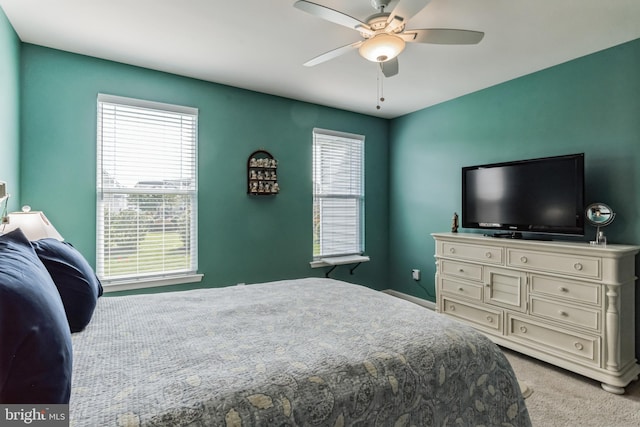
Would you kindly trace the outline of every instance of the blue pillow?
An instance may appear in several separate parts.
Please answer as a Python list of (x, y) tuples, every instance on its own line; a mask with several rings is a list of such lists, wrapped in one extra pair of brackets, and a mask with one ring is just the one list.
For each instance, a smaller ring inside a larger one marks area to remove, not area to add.
[(78, 332), (83, 330), (90, 321), (97, 303), (97, 298), (103, 294), (103, 288), (92, 268), (80, 252), (75, 249), (71, 244), (51, 238), (46, 238), (31, 242), (36, 253), (48, 271), (60, 294), (71, 332)]
[(72, 370), (72, 352), (71, 335), (60, 296), (49, 274), (20, 228), (0, 237), (0, 403), (33, 404), (65, 404), (69, 402)]

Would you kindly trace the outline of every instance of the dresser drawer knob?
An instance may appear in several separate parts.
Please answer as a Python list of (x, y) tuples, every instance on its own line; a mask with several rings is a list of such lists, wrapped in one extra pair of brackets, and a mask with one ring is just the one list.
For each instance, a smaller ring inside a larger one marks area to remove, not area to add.
[(520, 328), (519, 328), (522, 333), (526, 333), (527, 332), (527, 328), (524, 326), (520, 326)]
[(567, 293), (569, 291), (568, 288), (564, 287), (560, 287), (559, 290), (560, 292)]
[(452, 247), (452, 248), (449, 249), (449, 251), (452, 255), (453, 254), (457, 251), (454, 250), (456, 249)]
[(583, 265), (580, 263), (576, 263), (575, 265), (574, 263), (574, 267), (577, 271), (581, 271), (583, 269)]
[(486, 252), (485, 255), (487, 259), (488, 257), (488, 259), (492, 257), (492, 256), (491, 252)]
[(575, 348), (580, 351), (584, 349), (584, 347), (581, 343), (577, 342), (575, 343), (574, 344)]
[(463, 268), (459, 268), (459, 270), (457, 270), (461, 273), (464, 273), (464, 269)]
[(459, 288), (458, 286), (458, 291), (463, 292), (464, 292), (464, 288), (460, 286)]
[(487, 319), (488, 323), (493, 323), (493, 318), (491, 316), (487, 316)]
[(520, 260), (523, 263), (527, 263), (528, 259), (526, 258), (528, 257), (522, 256), (521, 255)]
[(450, 311), (455, 311), (455, 305), (451, 304), (450, 303), (449, 310)]
[(569, 316), (568, 312), (562, 310), (558, 312), (560, 316), (567, 317)]

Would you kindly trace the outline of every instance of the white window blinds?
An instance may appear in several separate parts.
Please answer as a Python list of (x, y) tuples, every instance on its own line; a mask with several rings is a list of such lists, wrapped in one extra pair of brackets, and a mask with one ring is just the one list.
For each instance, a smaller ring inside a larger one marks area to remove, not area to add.
[(364, 247), (364, 137), (320, 129), (313, 129), (313, 252), (314, 259), (359, 254), (363, 254)]
[(97, 272), (104, 284), (135, 279), (151, 279), (193, 274), (197, 269), (197, 109), (137, 100), (100, 94), (98, 98), (97, 160)]

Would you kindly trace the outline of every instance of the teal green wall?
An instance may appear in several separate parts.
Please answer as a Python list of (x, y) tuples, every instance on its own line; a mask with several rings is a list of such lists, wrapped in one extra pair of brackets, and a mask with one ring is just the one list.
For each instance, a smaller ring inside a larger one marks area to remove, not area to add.
[[(609, 204), (617, 214), (615, 221), (605, 230), (610, 242), (640, 245), (640, 39), (634, 41), (533, 74), (393, 120), (391, 125), (390, 176), (390, 280), (395, 290), (434, 301), (434, 242), (429, 233), (450, 231), (452, 214), (461, 210), (461, 166), (581, 152), (585, 152), (586, 203), (597, 201)], [(636, 292), (636, 352), (640, 358), (640, 292)], [(422, 269), (423, 276), (420, 282), (413, 282), (410, 272), (412, 268)], [(584, 241), (593, 239), (595, 230), (587, 225)], [(636, 257), (636, 271), (640, 271), (640, 264)]]
[[(22, 167), (22, 202), (45, 212), (64, 237), (71, 242), (94, 264), (95, 260), (96, 148), (96, 95), (103, 93), (195, 107), (199, 109), (199, 271), (205, 274), (203, 286), (217, 286), (321, 275), (325, 270), (308, 267), (312, 257), (312, 204), (311, 159), (312, 129), (318, 127), (366, 135), (366, 251), (372, 262), (361, 265), (351, 277), (345, 267), (339, 267), (334, 276), (378, 289), (387, 288), (388, 266), (388, 121), (367, 116), (97, 59), (28, 44), (22, 47), (22, 109), (21, 122), (23, 162)], [(269, 150), (279, 161), (278, 175), (282, 193), (274, 197), (249, 197), (246, 193), (246, 162), (249, 155), (260, 147)]]
[(7, 19), (3, 11), (0, 7), (0, 181), (7, 182), (7, 192), (12, 195), (8, 203), (9, 212), (15, 210), (19, 207), (19, 167), (20, 163), (19, 152), (19, 122), (20, 100), (20, 42), (13, 28)]
[[(532, 74), (393, 120), (391, 124), (390, 177), (390, 230), (391, 282), (396, 290), (434, 301), (434, 242), (429, 233), (450, 231), (452, 214), (461, 210), (461, 166), (581, 152), (585, 152), (586, 202), (600, 201), (608, 204), (617, 212), (616, 221), (605, 230), (611, 242), (640, 244), (640, 201), (640, 39)], [(411, 268), (420, 268), (424, 275), (418, 284), (411, 279)], [(594, 230), (587, 225), (585, 240), (593, 239)]]

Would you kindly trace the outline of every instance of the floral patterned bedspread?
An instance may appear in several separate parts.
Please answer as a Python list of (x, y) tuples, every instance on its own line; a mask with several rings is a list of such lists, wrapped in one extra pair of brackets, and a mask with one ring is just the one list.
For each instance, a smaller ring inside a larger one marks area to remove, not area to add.
[(74, 359), (73, 384), (70, 407), (71, 426), (445, 426), (530, 426), (530, 419), (513, 371), (498, 347), (470, 328), (417, 305), (365, 287), (329, 279), (311, 278), (296, 280), (158, 294), (100, 298), (92, 323), (82, 332), (73, 335)]

